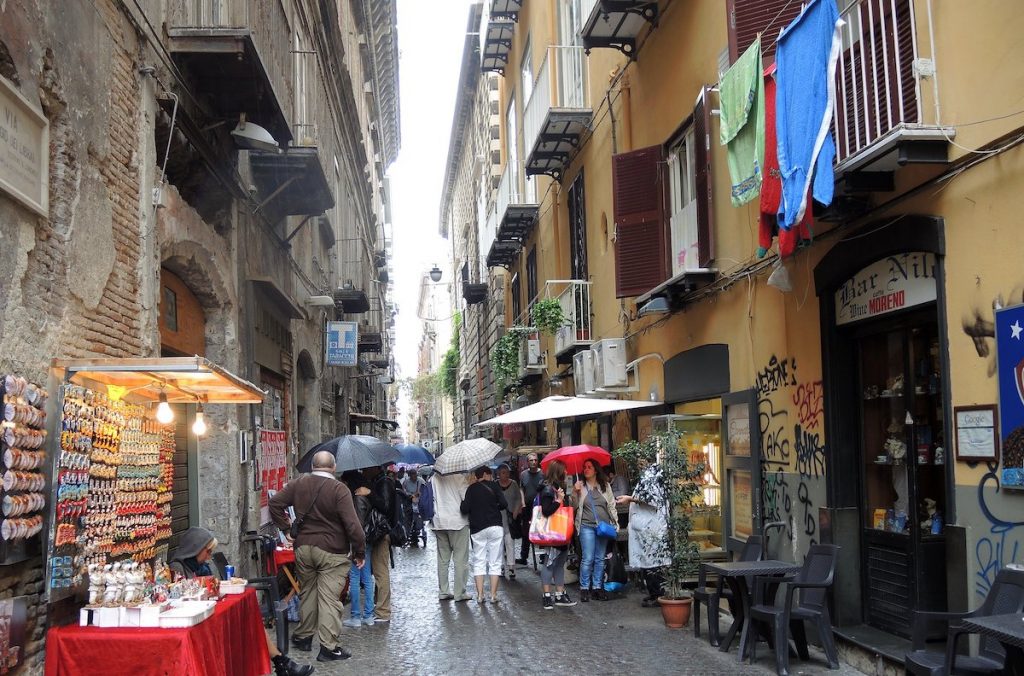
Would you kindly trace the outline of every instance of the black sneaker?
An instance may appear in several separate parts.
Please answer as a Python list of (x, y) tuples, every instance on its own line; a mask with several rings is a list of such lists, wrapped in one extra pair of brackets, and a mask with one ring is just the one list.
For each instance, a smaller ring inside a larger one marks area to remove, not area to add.
[(585, 603), (590, 601), (590, 589), (580, 589), (580, 601)]
[(563, 593), (557, 596), (555, 600), (555, 605), (562, 607), (571, 607), (577, 605), (576, 601), (572, 600), (567, 593), (563, 592)]
[(310, 637), (302, 639), (294, 636), (291, 640), (291, 645), (295, 648), (302, 651), (311, 651), (312, 647), (312, 641), (313, 639), (311, 635)]
[(332, 650), (328, 650), (321, 646), (320, 651), (317, 657), (317, 661), (324, 662), (334, 661), (348, 659), (352, 655), (343, 648), (339, 646)]
[(608, 599), (606, 592), (602, 589), (593, 589), (592, 592), (593, 599), (597, 601), (607, 601)]
[(553, 610), (554, 606), (554, 602), (552, 596), (549, 594), (545, 594), (543, 597), (543, 608), (546, 610)]
[(310, 665), (300, 665), (295, 662), (285, 655), (278, 655), (272, 658), (275, 669), (275, 676), (310, 676), (314, 671), (314, 667)]

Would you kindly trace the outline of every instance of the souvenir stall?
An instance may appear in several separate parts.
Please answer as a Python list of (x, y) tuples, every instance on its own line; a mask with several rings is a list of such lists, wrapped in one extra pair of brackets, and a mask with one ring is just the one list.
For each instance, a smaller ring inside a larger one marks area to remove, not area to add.
[[(244, 579), (204, 577), (176, 580), (167, 566), (167, 543), (171, 536), (174, 440), (172, 404), (261, 403), (263, 391), (200, 357), (124, 360), (55, 361), (51, 370), (49, 403), (41, 417), (25, 410), (28, 422), (48, 422), (49, 431), (14, 436), (19, 445), (9, 458), (18, 469), (12, 476), (11, 518), (0, 524), (0, 535), (30, 533), (34, 527), (41, 530), (47, 480), (37, 468), (49, 469), (49, 514), (45, 552), (49, 616), (46, 674), (132, 673), (267, 673), (270, 664), (257, 598)], [(45, 404), (48, 392), (39, 394)]]

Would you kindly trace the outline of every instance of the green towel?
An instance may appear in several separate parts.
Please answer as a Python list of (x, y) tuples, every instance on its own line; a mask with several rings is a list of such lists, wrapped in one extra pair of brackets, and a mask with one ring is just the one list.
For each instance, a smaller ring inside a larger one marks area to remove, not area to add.
[(758, 38), (722, 77), (720, 84), (720, 143), (727, 146), (728, 164), (731, 182), (731, 201), (734, 206), (741, 206), (758, 196), (762, 180), (762, 168), (764, 160), (764, 97), (760, 38)]

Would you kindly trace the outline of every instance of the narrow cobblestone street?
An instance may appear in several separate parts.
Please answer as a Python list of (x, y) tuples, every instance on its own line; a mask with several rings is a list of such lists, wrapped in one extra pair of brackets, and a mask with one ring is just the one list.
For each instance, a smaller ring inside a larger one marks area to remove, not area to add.
[[(292, 650), (292, 656), (299, 662), (316, 664), (316, 675), (348, 674), (491, 675), (539, 673), (546, 658), (552, 665), (582, 674), (774, 674), (773, 654), (765, 645), (759, 650), (757, 665), (738, 663), (736, 643), (728, 654), (709, 646), (704, 631), (700, 640), (693, 637), (692, 624), (682, 630), (665, 629), (658, 609), (641, 609), (637, 592), (622, 598), (545, 611), (541, 608), (539, 578), (532, 568), (519, 566), (516, 580), (502, 585), (499, 604), (438, 602), (434, 542), (431, 536), (427, 549), (396, 549), (396, 568), (392, 571), (393, 617), (391, 624), (343, 630), (342, 645), (352, 653), (351, 659), (328, 664), (315, 662), (316, 647), (309, 653)], [(853, 675), (861, 673), (844, 664), (840, 670), (828, 671), (822, 654), (812, 649), (810, 662), (791, 661), (791, 674)], [(570, 594), (577, 599), (576, 589), (570, 585)]]

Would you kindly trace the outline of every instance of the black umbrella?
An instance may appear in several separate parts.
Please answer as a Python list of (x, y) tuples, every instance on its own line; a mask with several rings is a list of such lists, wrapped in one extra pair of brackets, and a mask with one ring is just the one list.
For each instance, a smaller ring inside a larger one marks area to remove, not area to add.
[(336, 473), (384, 465), (401, 461), (402, 456), (397, 450), (383, 441), (374, 437), (363, 435), (345, 435), (319, 444), (304, 455), (296, 465), (300, 472), (312, 472), (312, 458), (318, 451), (329, 451), (336, 457)]

